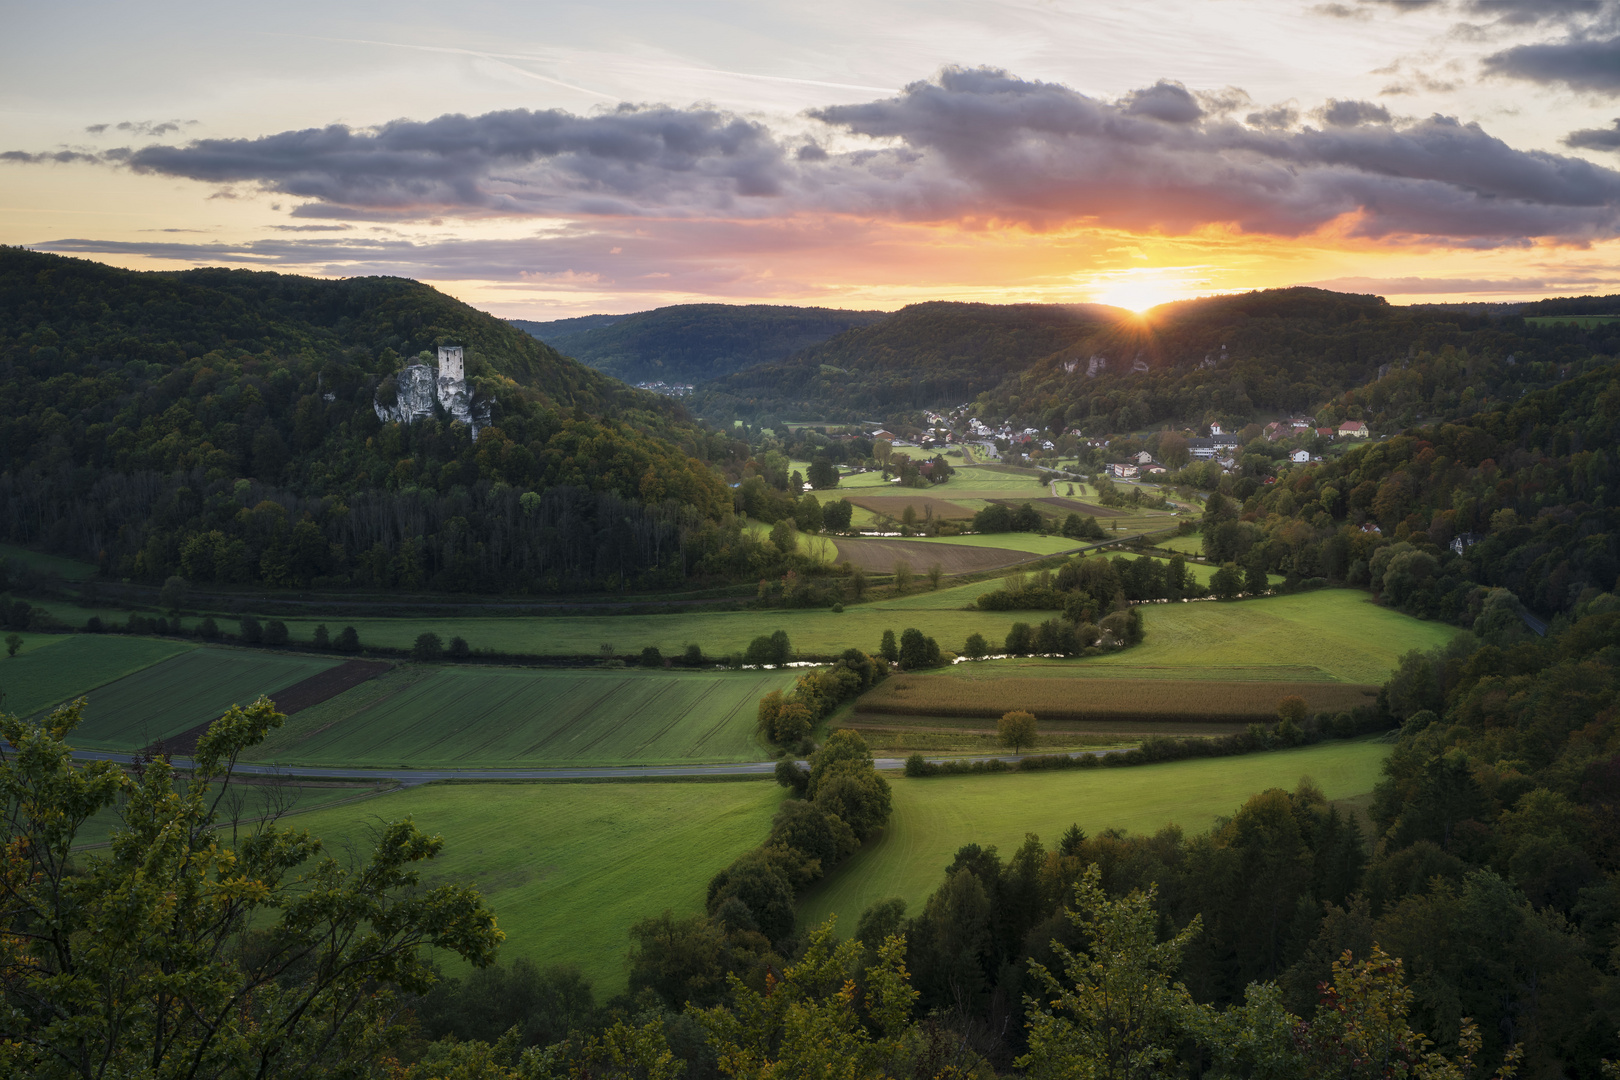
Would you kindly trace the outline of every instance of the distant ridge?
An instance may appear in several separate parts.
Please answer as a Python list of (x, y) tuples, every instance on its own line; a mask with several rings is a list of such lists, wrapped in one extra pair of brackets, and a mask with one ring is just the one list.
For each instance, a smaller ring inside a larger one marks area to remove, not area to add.
[(509, 320), (514, 325), (563, 354), (628, 383), (653, 382), (697, 384), (760, 364), (781, 360), (855, 327), (868, 325), (887, 317), (885, 312), (768, 305), (695, 304), (673, 306), (624, 315), (593, 315), (547, 322)]

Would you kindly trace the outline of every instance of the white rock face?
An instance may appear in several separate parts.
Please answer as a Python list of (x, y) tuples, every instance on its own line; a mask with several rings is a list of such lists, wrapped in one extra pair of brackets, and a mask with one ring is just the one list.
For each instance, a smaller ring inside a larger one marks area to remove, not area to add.
[(390, 407), (374, 400), (374, 408), (379, 419), (385, 422), (409, 423), (419, 419), (432, 419), (435, 415), (434, 400), (454, 419), (467, 424), (475, 441), (480, 426), (488, 426), (490, 412), (488, 403), (475, 403), (466, 384), (461, 347), (439, 347), (439, 367), (418, 364), (407, 366), (396, 375), (397, 403)]

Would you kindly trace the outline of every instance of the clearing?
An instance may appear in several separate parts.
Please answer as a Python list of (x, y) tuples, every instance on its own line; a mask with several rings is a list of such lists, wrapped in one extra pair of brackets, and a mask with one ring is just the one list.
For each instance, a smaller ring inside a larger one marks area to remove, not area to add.
[(966, 844), (995, 845), (1008, 856), (1031, 831), (1051, 845), (1072, 822), (1094, 835), (1108, 827), (1149, 834), (1173, 822), (1192, 834), (1207, 830), (1219, 815), (1231, 814), (1251, 795), (1271, 787), (1293, 789), (1304, 775), (1312, 778), (1332, 800), (1370, 793), (1391, 746), (1370, 738), (1239, 757), (1186, 761), (1136, 767), (917, 779), (891, 777), (895, 809), (888, 828), (804, 896), (800, 906), (800, 926), (814, 926), (836, 913), (842, 934), (852, 934), (859, 915), (874, 902), (893, 896), (903, 897), (913, 915), (940, 882), (957, 849)]

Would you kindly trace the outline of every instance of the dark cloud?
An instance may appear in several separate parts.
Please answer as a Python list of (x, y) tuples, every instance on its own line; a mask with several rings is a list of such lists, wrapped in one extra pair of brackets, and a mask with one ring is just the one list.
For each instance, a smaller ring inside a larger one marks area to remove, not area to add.
[(23, 164), (68, 163), (76, 162), (101, 163), (105, 156), (69, 150), (34, 153), (13, 150), (0, 152), (0, 162)]
[[(1620, 231), (1620, 173), (1571, 156), (1516, 150), (1473, 125), (1442, 116), (1398, 124), (1377, 104), (1331, 101), (1317, 114), (1322, 127), (1302, 126), (1288, 105), (1248, 115), (1248, 124), (1204, 106), (1180, 84), (1160, 82), (1111, 102), (994, 69), (949, 68), (888, 98), (809, 112), (839, 137), (780, 137), (763, 123), (707, 107), (625, 106), (589, 116), (521, 110), (392, 123), (364, 131), (337, 125), (248, 139), (214, 139), (107, 152), (100, 160), (141, 171), (300, 197), (293, 216), (318, 221), (434, 221), (447, 216), (507, 215), (568, 219), (618, 217), (755, 221), (832, 215), (905, 222), (980, 221), (1043, 228), (1074, 224), (1184, 232), (1219, 223), (1262, 234), (1296, 236), (1340, 220), (1357, 236), (1422, 236), (1462, 246), (1488, 247), (1542, 236), (1591, 241)], [(85, 160), (14, 152), (6, 161)]]
[(1482, 65), (1487, 73), (1528, 80), (1545, 85), (1563, 84), (1573, 89), (1620, 95), (1620, 35), (1603, 38), (1577, 35), (1560, 42), (1519, 45), (1486, 57)]
[(85, 132), (98, 135), (103, 133), (108, 129), (109, 125), (104, 123), (85, 126)]
[(347, 224), (329, 224), (323, 225), (317, 224), (315, 225), (273, 225), (268, 227), (274, 230), (284, 232), (336, 232), (353, 230), (354, 226)]
[(1563, 139), (1564, 144), (1575, 148), (1615, 151), (1620, 152), (1620, 118), (1617, 118), (1610, 128), (1583, 129), (1572, 132)]
[(1388, 124), (1392, 119), (1387, 109), (1377, 104), (1362, 101), (1329, 99), (1326, 105), (1316, 113), (1322, 122), (1332, 127), (1354, 127), (1364, 124), (1375, 123)]
[(1205, 114), (1191, 93), (1179, 83), (1162, 80), (1153, 86), (1130, 93), (1120, 102), (1124, 113), (1135, 116), (1146, 116), (1169, 123), (1184, 124), (1196, 121)]
[(184, 146), (153, 146), (134, 151), (128, 164), (137, 171), (186, 177), (207, 182), (256, 182), (268, 190), (345, 206), (381, 211), (435, 208), (520, 214), (548, 213), (639, 214), (655, 206), (663, 211), (726, 212), (740, 199), (778, 195), (790, 172), (782, 147), (764, 125), (713, 109), (625, 106), (590, 117), (558, 111), (511, 110), (475, 116), (449, 115), (425, 122), (398, 120), (368, 131), (340, 125), (286, 132), (257, 139), (203, 139)]
[(816, 110), (812, 115), (855, 134), (900, 142), (878, 184), (846, 176), (837, 204), (922, 217), (978, 214), (1036, 224), (1089, 219), (1125, 228), (1187, 230), (1212, 222), (1233, 222), (1247, 231), (1284, 235), (1308, 233), (1343, 215), (1356, 215), (1355, 232), (1363, 236), (1424, 235), (1469, 241), (1512, 242), (1535, 236), (1609, 237), (1620, 227), (1620, 173), (1560, 155), (1515, 150), (1474, 125), (1439, 116), (1401, 126), (1377, 125), (1297, 131), (1263, 130), (1226, 121), (1168, 124), (1137, 116), (1059, 85), (1024, 81), (993, 69), (949, 69), (935, 81), (913, 84), (893, 99)]
[(1496, 22), (1514, 26), (1533, 25), (1549, 22), (1566, 22), (1603, 16), (1613, 11), (1615, 4), (1610, 0), (1466, 0), (1463, 9), (1473, 14), (1492, 16)]

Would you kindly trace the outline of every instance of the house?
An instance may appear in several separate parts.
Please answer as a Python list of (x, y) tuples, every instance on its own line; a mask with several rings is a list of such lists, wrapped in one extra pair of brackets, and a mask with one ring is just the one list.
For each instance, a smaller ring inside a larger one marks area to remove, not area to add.
[(1461, 555), (1470, 547), (1484, 539), (1483, 535), (1472, 532), (1464, 532), (1455, 537), (1451, 542), (1449, 546), (1454, 553)]
[(874, 440), (886, 440), (892, 443), (900, 437), (889, 431), (881, 429), (872, 433), (871, 438)]
[(1141, 451), (1136, 456), (1136, 462), (1140, 465), (1145, 465), (1153, 461), (1152, 454), (1146, 451)]
[(1214, 458), (1217, 450), (1216, 440), (1212, 438), (1193, 437), (1186, 439), (1190, 455), (1198, 459), (1206, 460)]
[(1121, 464), (1117, 463), (1109, 465), (1108, 470), (1113, 477), (1120, 479), (1133, 479), (1138, 475), (1139, 469), (1136, 464)]
[(1301, 449), (1297, 449), (1288, 456), (1290, 461), (1296, 463), (1305, 463), (1310, 461), (1311, 456), (1307, 450)]
[(1367, 438), (1369, 434), (1368, 428), (1364, 422), (1356, 420), (1350, 420), (1341, 424), (1337, 433), (1342, 437)]
[(1218, 422), (1210, 424), (1210, 436), (1219, 436), (1223, 434), (1223, 430), (1220, 424)]
[(1164, 474), (1168, 471), (1165, 466), (1155, 461), (1151, 460), (1139, 466), (1139, 472), (1150, 474)]
[(1317, 436), (1328, 439), (1334, 438), (1335, 433), (1335, 429), (1328, 427), (1319, 427), (1315, 429)]

